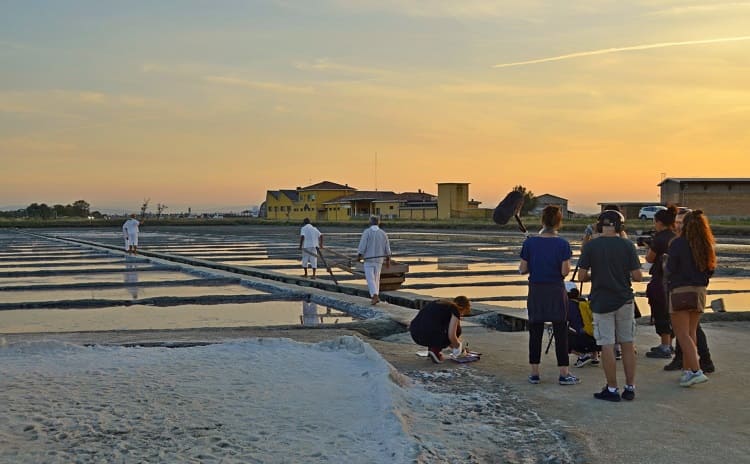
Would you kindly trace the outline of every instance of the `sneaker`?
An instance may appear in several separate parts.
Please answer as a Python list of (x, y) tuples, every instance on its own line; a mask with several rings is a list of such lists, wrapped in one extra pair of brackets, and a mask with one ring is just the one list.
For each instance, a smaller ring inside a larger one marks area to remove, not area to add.
[(672, 359), (672, 353), (670, 349), (666, 347), (661, 346), (656, 349), (652, 349), (646, 353), (646, 357), (651, 358)]
[(443, 362), (443, 358), (442, 353), (438, 352), (437, 353), (433, 351), (429, 350), (428, 355), (434, 363), (438, 364)]
[(580, 383), (580, 379), (576, 377), (571, 374), (567, 374), (566, 376), (559, 376), (559, 384), (562, 385), (575, 385)]
[(706, 360), (708, 361), (704, 361), (702, 358), (699, 363), (700, 365), (700, 369), (705, 373), (703, 374), (714, 373), (715, 371), (715, 367), (711, 359)]
[(709, 380), (705, 375), (701, 369), (695, 372), (689, 370), (685, 371), (680, 380), (680, 386), (685, 387), (689, 387), (695, 384), (703, 383)]
[(593, 395), (596, 399), (604, 400), (614, 402), (619, 402), (621, 399), (620, 395), (617, 390), (614, 392), (610, 392), (607, 386), (605, 385), (601, 392), (597, 393)]
[(540, 376), (538, 375), (529, 375), (528, 378), (528, 382), (531, 384), (539, 384), (540, 382)]
[(600, 360), (598, 359), (592, 359), (590, 363), (592, 367), (593, 366), (599, 366), (600, 362)]
[[(651, 352), (661, 351), (665, 348), (662, 348), (666, 345), (660, 345), (662, 344), (649, 348)], [(671, 345), (669, 345), (669, 350), (673, 355), (674, 353), (674, 347)]]
[(616, 350), (615, 355), (615, 359), (617, 360), (621, 360), (622, 358), (622, 351), (620, 350)]
[(672, 362), (664, 366), (664, 370), (667, 371), (673, 371), (682, 370), (683, 366), (682, 363), (682, 359), (676, 357), (672, 359)]
[(631, 385), (626, 385), (621, 395), (621, 398), (625, 400), (630, 401), (634, 400), (635, 396), (635, 387)]
[(583, 354), (577, 358), (577, 360), (574, 365), (574, 367), (579, 368), (581, 368), (585, 366), (593, 361), (591, 354)]

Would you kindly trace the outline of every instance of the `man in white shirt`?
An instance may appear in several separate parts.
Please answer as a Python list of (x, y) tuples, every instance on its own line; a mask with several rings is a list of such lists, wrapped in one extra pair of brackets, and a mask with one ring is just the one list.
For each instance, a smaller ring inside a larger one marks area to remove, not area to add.
[(358, 260), (364, 260), (364, 270), (372, 305), (376, 304), (380, 301), (379, 296), (379, 288), (381, 269), (384, 262), (387, 268), (390, 264), (390, 258), (391, 252), (389, 242), (387, 235), (379, 226), (380, 222), (378, 216), (370, 216), (370, 227), (363, 232), (358, 248)]
[(124, 223), (122, 227), (124, 236), (125, 244), (125, 248), (127, 252), (135, 255), (137, 252), (139, 229), (140, 222), (136, 218), (136, 214), (131, 214), (130, 218)]
[(310, 223), (309, 218), (304, 218), (302, 227), (300, 233), (299, 249), (302, 250), (302, 266), (304, 270), (304, 278), (308, 277), (308, 267), (312, 267), (312, 279), (316, 278), (318, 247), (323, 248), (323, 237), (320, 231)]

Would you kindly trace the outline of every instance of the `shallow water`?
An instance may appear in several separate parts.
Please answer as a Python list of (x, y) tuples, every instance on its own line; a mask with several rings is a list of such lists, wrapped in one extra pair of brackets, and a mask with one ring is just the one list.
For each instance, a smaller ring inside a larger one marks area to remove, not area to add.
[(316, 304), (314, 310), (302, 307), (302, 301), (269, 301), (260, 303), (201, 305), (185, 304), (173, 307), (158, 307), (138, 305), (90, 309), (52, 309), (0, 311), (0, 324), (3, 333), (101, 331), (118, 330), (142, 330), (155, 329), (166, 330), (191, 328), (299, 325), (319, 325), (322, 321), (327, 324), (350, 323), (353, 319), (338, 311), (326, 311), (325, 307)]

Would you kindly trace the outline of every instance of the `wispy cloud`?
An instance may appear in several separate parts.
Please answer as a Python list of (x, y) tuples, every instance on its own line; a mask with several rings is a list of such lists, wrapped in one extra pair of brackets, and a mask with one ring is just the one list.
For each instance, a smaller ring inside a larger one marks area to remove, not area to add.
[(721, 3), (698, 5), (679, 6), (655, 11), (648, 14), (648, 16), (673, 16), (691, 14), (701, 14), (731, 10), (736, 9), (741, 9), (750, 8), (750, 2), (728, 2), (726, 3)]
[(644, 50), (670, 47), (720, 43), (742, 41), (750, 40), (750, 36), (738, 36), (736, 37), (730, 37), (711, 39), (674, 42), (667, 42), (621, 47), (610, 48), (580, 52), (538, 59), (515, 62), (496, 64), (492, 68), (501, 68), (521, 66), (566, 60), (576, 58), (630, 51)]
[(274, 82), (248, 80), (231, 76), (205, 76), (204, 80), (212, 83), (245, 87), (254, 89), (281, 93), (310, 94), (314, 93), (314, 88), (307, 86), (295, 86)]
[(294, 68), (306, 71), (331, 72), (358, 75), (381, 76), (389, 74), (387, 71), (375, 68), (357, 66), (335, 62), (329, 59), (321, 58), (310, 62), (298, 62), (294, 64)]

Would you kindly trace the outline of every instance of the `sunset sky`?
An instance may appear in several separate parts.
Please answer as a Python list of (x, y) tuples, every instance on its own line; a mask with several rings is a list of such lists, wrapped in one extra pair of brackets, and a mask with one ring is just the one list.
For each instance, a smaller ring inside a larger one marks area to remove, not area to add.
[(515, 185), (522, 184), (537, 194), (550, 193), (568, 198), (573, 211), (592, 212), (599, 201), (659, 201), (657, 184), (663, 177), (750, 177), (750, 1), (590, 0), (584, 1), (382, 0), (52, 1), (0, 1), (0, 209), (42, 202), (53, 204), (85, 199), (97, 210), (137, 210), (144, 198), (170, 206), (167, 212), (243, 209), (262, 203), (266, 190), (303, 186), (327, 180), (369, 190), (437, 192), (437, 182), (470, 182), (470, 196), (491, 208)]

